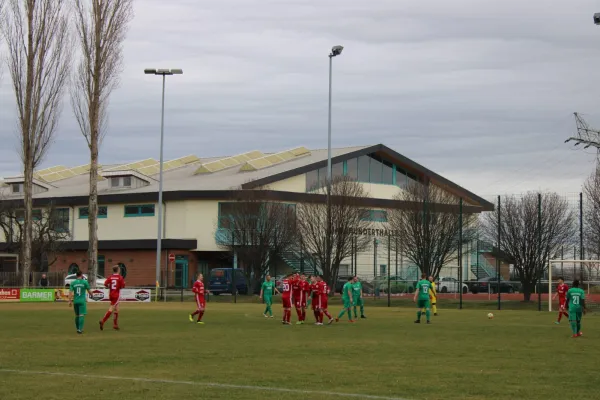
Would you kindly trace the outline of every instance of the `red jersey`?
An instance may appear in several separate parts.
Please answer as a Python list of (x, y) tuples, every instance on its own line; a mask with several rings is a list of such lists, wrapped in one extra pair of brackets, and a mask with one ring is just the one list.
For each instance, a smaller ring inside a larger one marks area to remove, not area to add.
[(288, 300), (291, 296), (292, 286), (292, 281), (291, 281), (288, 279), (284, 279), (282, 282), (282, 298), (288, 298)]
[(566, 295), (569, 289), (568, 285), (563, 283), (557, 286), (557, 291), (559, 298), (560, 301), (563, 302), (566, 300)]
[(204, 299), (205, 293), (204, 285), (202, 281), (198, 281), (198, 280), (194, 282), (194, 284), (192, 290), (196, 295), (196, 297), (198, 297), (202, 299)]
[(298, 277), (297, 279), (293, 279), (291, 282), (292, 291), (294, 298), (299, 298), (302, 291), (302, 282)]
[(109, 298), (119, 298), (121, 289), (125, 288), (125, 282), (123, 278), (120, 274), (113, 274), (105, 280), (104, 286), (109, 289)]
[(327, 283), (323, 281), (321, 281), (316, 284), (317, 286), (318, 293), (321, 297), (322, 298), (326, 298), (328, 297), (329, 289)]
[(310, 285), (310, 289), (312, 293), (312, 296), (313, 302), (317, 300), (320, 296), (319, 289), (319, 283), (317, 282), (315, 283)]

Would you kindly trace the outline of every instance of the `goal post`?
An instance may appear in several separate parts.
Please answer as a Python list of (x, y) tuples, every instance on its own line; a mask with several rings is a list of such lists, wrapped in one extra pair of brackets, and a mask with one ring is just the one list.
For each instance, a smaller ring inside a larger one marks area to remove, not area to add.
[[(548, 267), (548, 292), (549, 296), (548, 301), (548, 305), (549, 311), (552, 311), (552, 265), (559, 263), (566, 263), (574, 265), (573, 275), (575, 276), (576, 269), (575, 264), (595, 264), (600, 266), (600, 260), (575, 260), (557, 259), (549, 260)], [(583, 284), (583, 282), (580, 283)]]

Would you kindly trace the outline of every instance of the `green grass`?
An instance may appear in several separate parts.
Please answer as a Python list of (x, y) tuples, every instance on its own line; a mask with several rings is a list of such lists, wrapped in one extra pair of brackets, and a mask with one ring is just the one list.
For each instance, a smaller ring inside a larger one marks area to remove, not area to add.
[[(207, 325), (201, 326), (186, 321), (191, 303), (123, 304), (120, 318), (122, 331), (98, 330), (97, 321), (105, 311), (105, 305), (90, 304), (84, 336), (75, 335), (72, 310), (65, 304), (0, 304), (0, 368), (31, 372), (51, 372), (57, 375), (0, 372), (0, 396), (3, 400), (38, 398), (64, 400), (96, 397), (133, 400), (170, 399), (259, 399), (270, 398), (330, 400), (349, 397), (299, 392), (280, 393), (244, 388), (202, 386), (208, 383), (344, 393), (381, 396), (414, 400), (431, 399), (553, 399), (598, 397), (597, 374), (597, 355), (600, 351), (600, 318), (592, 316), (584, 318), (584, 338), (571, 339), (568, 324), (554, 325), (555, 313), (528, 311), (495, 311), (496, 318), (488, 321), (485, 310), (458, 310), (442, 309), (431, 325), (414, 325), (414, 308), (366, 307), (368, 319), (351, 325), (345, 321), (331, 326), (282, 326), (277, 318), (270, 320), (262, 318), (262, 305), (253, 303), (230, 304), (210, 302), (205, 319)], [(105, 379), (98, 376), (109, 376), (169, 380), (178, 382), (156, 382), (135, 380)], [(339, 311), (337, 304), (330, 309)]]

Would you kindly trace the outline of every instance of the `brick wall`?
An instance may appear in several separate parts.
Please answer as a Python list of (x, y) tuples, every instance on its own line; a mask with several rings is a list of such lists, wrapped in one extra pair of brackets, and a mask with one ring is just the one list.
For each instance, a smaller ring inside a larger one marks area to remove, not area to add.
[[(126, 281), (128, 286), (155, 286), (156, 264), (156, 252), (151, 250), (101, 250), (98, 254), (105, 257), (105, 275), (111, 274), (111, 266), (122, 263), (127, 267), (127, 274)], [(84, 273), (88, 272), (87, 251), (73, 251), (59, 254), (56, 262), (49, 268), (51, 272), (67, 272), (71, 264), (76, 263)], [(197, 257), (195, 253), (187, 250), (164, 250), (161, 263), (161, 273), (164, 277), (167, 261), (167, 256), (170, 252), (176, 255), (188, 256), (188, 281), (192, 279), (197, 270)], [(168, 267), (168, 278), (169, 286), (172, 286), (175, 278), (175, 263), (170, 263)]]

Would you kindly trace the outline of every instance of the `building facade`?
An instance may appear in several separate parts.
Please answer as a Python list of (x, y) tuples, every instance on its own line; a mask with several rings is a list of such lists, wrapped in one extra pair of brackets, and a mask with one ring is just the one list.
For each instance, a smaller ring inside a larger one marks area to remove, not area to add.
[[(295, 204), (310, 201), (325, 201), (324, 196), (314, 192), (314, 188), (326, 183), (327, 150), (311, 150), (301, 147), (276, 153), (253, 151), (235, 156), (206, 158), (189, 156), (165, 162), (163, 203), (162, 278), (171, 286), (189, 286), (196, 272), (207, 272), (214, 267), (231, 267), (233, 257), (219, 245), (220, 220), (228, 203), (237, 201), (240, 191), (255, 191), (258, 197), (267, 201)], [(99, 274), (108, 274), (110, 266), (119, 264), (126, 273), (130, 285), (155, 285), (158, 196), (158, 161), (149, 159), (122, 165), (103, 165), (100, 170), (98, 231), (99, 245)], [(386, 210), (397, 207), (396, 195), (413, 181), (439, 186), (463, 200), (468, 213), (477, 213), (493, 210), (493, 205), (476, 195), (383, 145), (333, 149), (333, 175), (349, 176), (361, 183), (368, 195), (361, 204), (373, 214), (373, 229), (359, 234), (373, 236), (373, 248), (342, 264), (340, 274), (355, 272), (361, 275), (384, 275), (389, 267), (391, 272), (406, 276), (412, 266), (399, 254), (387, 255)], [(59, 228), (68, 234), (54, 263), (47, 268), (51, 271), (88, 270), (87, 250), (88, 232), (87, 194), (89, 183), (88, 166), (70, 168), (59, 166), (35, 172), (34, 217), (44, 209), (51, 207)], [(22, 177), (4, 178), (0, 194), (0, 202), (17, 208), (22, 207)], [(292, 256), (273, 267), (276, 273), (298, 269), (298, 261)], [(471, 252), (466, 251), (464, 263), (466, 278), (472, 274)], [(10, 250), (10, 245), (0, 231), (0, 252)], [(168, 262), (168, 254), (175, 254), (175, 262)]]

